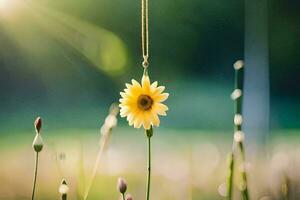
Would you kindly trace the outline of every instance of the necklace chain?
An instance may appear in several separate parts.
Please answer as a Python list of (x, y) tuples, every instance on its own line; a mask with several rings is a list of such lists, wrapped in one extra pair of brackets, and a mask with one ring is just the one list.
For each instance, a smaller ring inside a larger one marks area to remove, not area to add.
[(142, 28), (142, 36), (141, 34), (142, 42), (142, 48), (143, 60), (142, 64), (144, 68), (147, 68), (149, 64), (148, 58), (149, 60), (149, 38), (148, 21), (148, 0), (141, 0), (142, 2), (142, 9), (141, 13), (142, 17), (141, 16), (142, 24), (141, 22)]

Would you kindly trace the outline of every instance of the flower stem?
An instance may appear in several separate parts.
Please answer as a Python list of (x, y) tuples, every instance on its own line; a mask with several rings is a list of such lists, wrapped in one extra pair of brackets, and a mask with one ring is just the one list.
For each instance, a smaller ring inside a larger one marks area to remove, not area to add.
[[(239, 148), (241, 155), (241, 159), (243, 167), (241, 174), (242, 182), (242, 190), (241, 188), (242, 195), (244, 200), (249, 200), (248, 188), (247, 183), (247, 176), (245, 166), (245, 154), (244, 143), (244, 136), (239, 136), (243, 138), (235, 138), (235, 135), (234, 137), (232, 147), (232, 149), (229, 155), (228, 164), (227, 190), (227, 198), (230, 200), (233, 198), (232, 196), (233, 190), (233, 181), (235, 161), (235, 148)], [(243, 135), (242, 130), (242, 124), (243, 120), (242, 115), (243, 91), (244, 77), (244, 65), (243, 61), (239, 60), (234, 64), (235, 74), (235, 89), (231, 96), (234, 101), (234, 135), (238, 133)]]
[(98, 153), (93, 169), (92, 175), (90, 179), (89, 180), (88, 185), (85, 192), (84, 196), (84, 200), (88, 199), (87, 198), (94, 181), (97, 174), (97, 172), (100, 162), (104, 149), (104, 145), (100, 145), (102, 146), (100, 147)]
[[(248, 200), (249, 198), (247, 182), (247, 176), (245, 166), (245, 157), (244, 140), (242, 140), (238, 142), (238, 146), (240, 150), (243, 167), (241, 174), (243, 183), (242, 195), (244, 200)], [(240, 89), (243, 92), (244, 76), (244, 67), (242, 63), (242, 67), (235, 70), (235, 81), (236, 79), (235, 85), (236, 89)], [(243, 94), (242, 93), (241, 97), (236, 99), (235, 102), (235, 114), (239, 114), (242, 115), (242, 114)], [(235, 124), (235, 131), (241, 131), (242, 129), (242, 124)]]
[(247, 182), (247, 175), (245, 167), (245, 154), (244, 145), (242, 141), (238, 143), (238, 145), (240, 149), (241, 153), (241, 157), (243, 164), (243, 168), (241, 174), (243, 183), (242, 194), (244, 200), (249, 200), (249, 196)]
[(125, 195), (126, 194), (122, 193), (122, 199), (125, 200)]
[(36, 152), (35, 164), (34, 177), (33, 185), (32, 194), (32, 198), (30, 199), (34, 200), (35, 191), (37, 178), (38, 164), (38, 152)]
[(227, 184), (226, 183), (227, 189), (227, 198), (230, 200), (232, 199), (233, 182), (234, 166), (234, 155), (233, 151), (229, 153), (228, 158), (228, 169)]
[(150, 195), (151, 179), (151, 138), (153, 134), (153, 130), (152, 127), (148, 130), (146, 130), (146, 134), (148, 139), (148, 166), (147, 183), (147, 187), (146, 200), (149, 200), (150, 199)]
[[(235, 70), (235, 89), (237, 89), (241, 91), (241, 95), (239, 97), (235, 98), (234, 97), (235, 107), (235, 116), (238, 115), (242, 116), (243, 95), (244, 75), (244, 65), (243, 61), (237, 61), (234, 66)], [(244, 143), (244, 139), (237, 141), (237, 145), (240, 151), (241, 155), (241, 159), (243, 167), (241, 174), (242, 181), (242, 191), (241, 189), (242, 195), (244, 200), (249, 200), (248, 188), (247, 183), (247, 176), (245, 166), (245, 154)], [(242, 122), (238, 123), (235, 122), (234, 127), (234, 131), (242, 131)]]
[(67, 194), (62, 194), (62, 198), (60, 199), (64, 200), (67, 200)]
[[(86, 200), (89, 194), (91, 188), (94, 182), (95, 178), (97, 174), (97, 171), (99, 167), (102, 156), (106, 149), (107, 149), (110, 137), (112, 130), (116, 125), (117, 121), (116, 117), (119, 111), (118, 106), (117, 108), (116, 104), (112, 104), (110, 108), (110, 111), (108, 116), (107, 116), (105, 121), (100, 131), (101, 133), (101, 137), (99, 143), (100, 146), (98, 152), (96, 160), (94, 164), (94, 165), (91, 178), (89, 180), (88, 185), (84, 193), (84, 195), (83, 199)], [(114, 123), (112, 123), (113, 119), (115, 119)], [(106, 120), (109, 119), (111, 120)]]

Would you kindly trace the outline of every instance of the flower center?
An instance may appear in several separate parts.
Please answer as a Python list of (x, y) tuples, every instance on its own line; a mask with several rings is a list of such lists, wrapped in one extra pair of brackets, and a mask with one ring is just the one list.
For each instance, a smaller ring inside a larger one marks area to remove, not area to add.
[(151, 107), (153, 103), (153, 101), (151, 97), (147, 95), (140, 95), (138, 98), (137, 103), (139, 108), (143, 110), (149, 110)]

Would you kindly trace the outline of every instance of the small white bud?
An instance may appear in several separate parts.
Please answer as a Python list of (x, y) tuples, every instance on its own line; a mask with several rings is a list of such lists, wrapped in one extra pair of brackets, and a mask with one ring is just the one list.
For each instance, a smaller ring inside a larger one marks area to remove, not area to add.
[(242, 90), (240, 89), (235, 89), (231, 94), (231, 99), (234, 100), (235, 100), (242, 96)]
[(243, 118), (241, 114), (235, 114), (234, 119), (234, 124), (237, 125), (241, 125), (243, 122)]
[(241, 143), (244, 139), (244, 133), (241, 131), (236, 131), (234, 134), (234, 140), (239, 143), (240, 141)]
[(243, 60), (237, 60), (234, 64), (233, 66), (235, 70), (237, 70), (241, 69), (244, 65), (244, 64)]
[(69, 189), (69, 188), (65, 180), (64, 179), (59, 187), (59, 192), (61, 195), (66, 194), (68, 193)]
[(218, 188), (218, 192), (220, 196), (225, 197), (227, 196), (227, 192), (226, 183), (222, 183)]
[(43, 142), (42, 138), (40, 134), (36, 134), (35, 138), (34, 138), (32, 146), (33, 148), (36, 152), (40, 152), (43, 148)]

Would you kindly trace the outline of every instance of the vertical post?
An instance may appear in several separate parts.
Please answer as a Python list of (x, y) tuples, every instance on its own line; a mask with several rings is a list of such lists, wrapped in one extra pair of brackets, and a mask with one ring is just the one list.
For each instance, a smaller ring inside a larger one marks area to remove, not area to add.
[(245, 52), (245, 76), (244, 99), (243, 114), (244, 112), (244, 124), (243, 128), (247, 135), (247, 146), (252, 147), (248, 149), (252, 151), (254, 156), (258, 146), (264, 144), (269, 131), (269, 79), (268, 46), (268, 11), (267, 0), (245, 0)]

